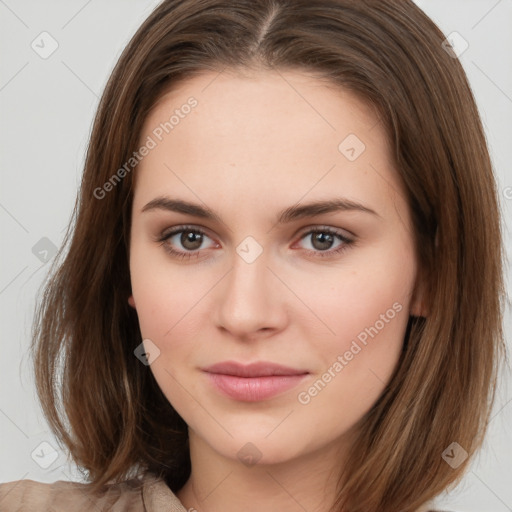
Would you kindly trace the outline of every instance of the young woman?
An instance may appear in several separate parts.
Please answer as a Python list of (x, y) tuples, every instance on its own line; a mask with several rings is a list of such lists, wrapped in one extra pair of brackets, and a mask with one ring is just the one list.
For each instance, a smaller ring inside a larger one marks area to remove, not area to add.
[(74, 223), (40, 305), (33, 332), (38, 393), (51, 426), (76, 463), (88, 473), (88, 483), (18, 481), (0, 485), (1, 510), (293, 511), (414, 512), (432, 510), (429, 501), (461, 478), (483, 440), (494, 395), (499, 358), (505, 352), (501, 327), (503, 289), (501, 236), (494, 178), (478, 112), (462, 66), (444, 43), (445, 35), (409, 0), (259, 0), (228, 2), (217, 0), (165, 0), (142, 25), (122, 55), (104, 92), (93, 128)]

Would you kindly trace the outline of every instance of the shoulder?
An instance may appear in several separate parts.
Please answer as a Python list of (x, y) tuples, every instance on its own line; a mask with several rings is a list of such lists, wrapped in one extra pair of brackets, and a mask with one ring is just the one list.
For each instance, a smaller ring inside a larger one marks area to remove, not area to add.
[(100, 491), (95, 493), (91, 492), (88, 485), (84, 483), (61, 481), (50, 483), (44, 483), (31, 480), (21, 480), (0, 484), (0, 511), (5, 512), (67, 512), (91, 510), (123, 512), (149, 510), (144, 506), (143, 493), (143, 488), (149, 484), (150, 489), (166, 487), (163, 482), (153, 478), (127, 480), (120, 483), (110, 484)]

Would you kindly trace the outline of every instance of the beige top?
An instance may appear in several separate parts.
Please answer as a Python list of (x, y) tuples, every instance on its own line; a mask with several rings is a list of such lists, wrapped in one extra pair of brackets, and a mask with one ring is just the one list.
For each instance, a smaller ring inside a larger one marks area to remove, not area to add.
[[(87, 491), (86, 484), (73, 482), (59, 481), (52, 483), (43, 483), (30, 480), (21, 480), (0, 484), (0, 512), (81, 512), (85, 511), (102, 512), (110, 511), (117, 512), (194, 512), (195, 509), (186, 510), (180, 501), (163, 480), (151, 475), (147, 475), (139, 480), (135, 479), (116, 484), (110, 484), (105, 492), (93, 494)], [(428, 512), (428, 507), (422, 508), (417, 512)]]
[(87, 493), (86, 484), (73, 482), (59, 481), (52, 483), (43, 483), (30, 480), (21, 480), (0, 484), (0, 511), (5, 512), (75, 512), (89, 511), (100, 512), (106, 511), (121, 512), (187, 512), (179, 500), (169, 488), (164, 481), (153, 476), (149, 475), (140, 480), (133, 479), (119, 484), (110, 484), (105, 492), (94, 494)]

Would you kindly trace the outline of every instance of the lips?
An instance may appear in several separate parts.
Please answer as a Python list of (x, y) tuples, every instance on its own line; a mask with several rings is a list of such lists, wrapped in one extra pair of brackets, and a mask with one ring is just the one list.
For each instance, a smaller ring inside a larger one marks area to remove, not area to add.
[(226, 362), (218, 363), (203, 369), (211, 384), (220, 392), (235, 400), (249, 402), (255, 402), (269, 399), (282, 393), (298, 385), (309, 373), (305, 370), (292, 368), (269, 362), (259, 362), (246, 365), (235, 362)]
[(222, 362), (203, 369), (208, 373), (229, 375), (233, 376), (250, 378), (270, 376), (281, 376), (300, 375), (307, 374), (307, 371), (292, 368), (268, 362), (258, 362), (246, 365), (234, 362)]

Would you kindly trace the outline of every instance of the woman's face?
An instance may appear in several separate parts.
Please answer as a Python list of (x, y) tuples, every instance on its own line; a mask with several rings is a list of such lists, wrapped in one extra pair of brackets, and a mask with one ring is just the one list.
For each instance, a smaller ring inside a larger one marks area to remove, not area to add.
[(357, 423), (381, 395), (399, 359), (409, 314), (421, 314), (419, 295), (414, 293), (417, 272), (411, 221), (405, 197), (392, 163), (386, 135), (374, 112), (349, 92), (337, 89), (301, 72), (262, 72), (246, 78), (230, 73), (207, 73), (186, 81), (162, 98), (145, 121), (136, 176), (131, 233), (130, 264), (133, 295), (129, 302), (136, 308), (153, 375), (169, 401), (188, 424), (192, 440), (208, 450), (246, 464), (281, 462), (324, 449), (347, 446)]

